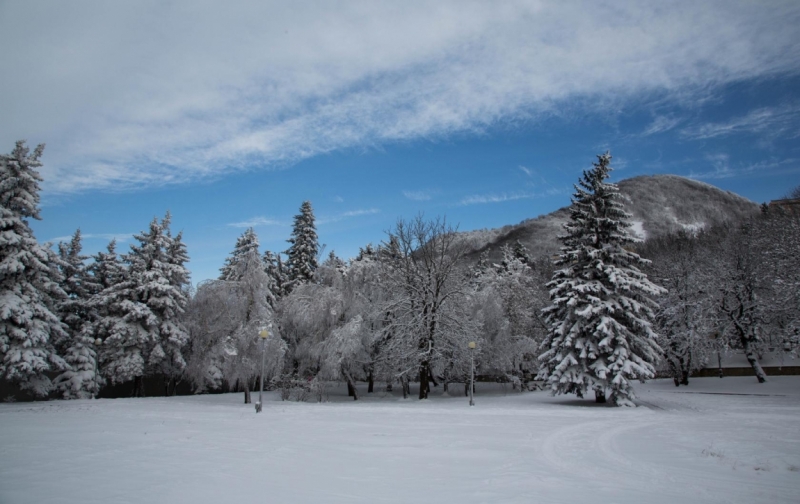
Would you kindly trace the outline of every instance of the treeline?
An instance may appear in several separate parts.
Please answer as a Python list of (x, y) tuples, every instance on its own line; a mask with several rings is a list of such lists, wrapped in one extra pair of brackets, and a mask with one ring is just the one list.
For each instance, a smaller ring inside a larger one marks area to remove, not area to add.
[(81, 253), (80, 231), (56, 250), (36, 242), (26, 220), (38, 216), (41, 145), (31, 153), (21, 141), (0, 163), (0, 349), (2, 377), (37, 395), (70, 398), (94, 397), (103, 386), (128, 384), (132, 395), (143, 395), (143, 377), (159, 377), (170, 395), (180, 381), (189, 382), (195, 392), (240, 390), (248, 403), (264, 365), (265, 382), (289, 399), (322, 399), (326, 382), (346, 382), (351, 395), (358, 400), (358, 383), (399, 389), (408, 397), (411, 382), (419, 384), (418, 398), (427, 398), (433, 387), (467, 383), (472, 356), (480, 375), (511, 382), (517, 388), (538, 375), (556, 392), (581, 394), (593, 390), (598, 398), (628, 405), (633, 398), (628, 382), (652, 377), (658, 368), (682, 384), (719, 352), (743, 349), (760, 380), (764, 378), (757, 356), (773, 346), (797, 353), (800, 301), (800, 219), (770, 208), (746, 223), (638, 243), (628, 232), (627, 216), (613, 184), (606, 183), (611, 155), (600, 156), (594, 169), (584, 173), (573, 199), (573, 213), (559, 258), (533, 256), (521, 243), (502, 248), (502, 261), (490, 264), (485, 253), (476, 264), (467, 263), (468, 243), (445, 219), (399, 220), (381, 244), (364, 246), (356, 258), (345, 261), (332, 252), (321, 260), (312, 205), (303, 202), (285, 251), (261, 251), (254, 229), (243, 232), (217, 278), (191, 289), (185, 265), (189, 258), (181, 237), (170, 232), (170, 215), (154, 220), (127, 253), (118, 254), (113, 240), (106, 251), (89, 258)]

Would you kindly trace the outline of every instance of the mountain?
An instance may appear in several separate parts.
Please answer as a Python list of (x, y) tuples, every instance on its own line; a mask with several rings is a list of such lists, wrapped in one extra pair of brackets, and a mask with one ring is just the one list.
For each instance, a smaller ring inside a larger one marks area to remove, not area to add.
[[(654, 175), (629, 178), (617, 183), (624, 201), (626, 211), (632, 214), (633, 232), (643, 239), (659, 237), (682, 229), (692, 231), (710, 227), (727, 222), (736, 222), (755, 214), (759, 209), (757, 204), (743, 197), (702, 182), (673, 175)], [(569, 218), (569, 207), (564, 207), (549, 214), (498, 229), (463, 232), (460, 237), (466, 241), (471, 251), (467, 256), (469, 260), (476, 260), (483, 251), (489, 250), (489, 260), (500, 261), (500, 248), (506, 244), (512, 245), (518, 240), (528, 248), (532, 256), (552, 255), (558, 252), (560, 245), (557, 236), (563, 233), (563, 225)]]

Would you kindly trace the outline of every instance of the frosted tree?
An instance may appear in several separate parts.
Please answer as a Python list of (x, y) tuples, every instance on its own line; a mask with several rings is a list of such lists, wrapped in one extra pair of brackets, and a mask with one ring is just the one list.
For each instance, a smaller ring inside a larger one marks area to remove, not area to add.
[(538, 347), (543, 338), (546, 327), (539, 313), (548, 303), (544, 283), (534, 269), (528, 265), (529, 257), (527, 253), (521, 255), (506, 244), (502, 249), (502, 262), (489, 267), (486, 257), (474, 267), (472, 277), (473, 293), (471, 297), (473, 313), (472, 317), (482, 326), (480, 332), (485, 339), (480, 364), (505, 375), (517, 388), (528, 373), (538, 370), (536, 359)]
[(101, 357), (105, 373), (115, 384), (134, 380), (134, 396), (144, 395), (142, 377), (147, 373), (157, 373), (172, 376), (176, 370), (183, 369), (185, 362), (181, 350), (188, 340), (188, 333), (180, 319), (188, 300), (187, 295), (180, 282), (188, 280), (188, 273), (181, 271), (184, 252), (178, 239), (177, 251), (175, 241), (169, 235), (170, 218), (169, 213), (161, 223), (156, 218), (151, 222), (148, 232), (135, 235), (138, 245), (131, 245), (131, 251), (123, 257), (128, 266), (127, 274), (122, 281), (105, 289), (100, 295), (100, 300), (107, 308), (107, 313), (96, 326), (104, 342)]
[(220, 269), (221, 273), (219, 278), (222, 280), (238, 280), (241, 278), (236, 278), (237, 271), (241, 271), (241, 268), (237, 268), (237, 264), (252, 250), (258, 252), (259, 244), (258, 238), (252, 227), (249, 228), (238, 238), (234, 249), (230, 256), (226, 258), (224, 266)]
[(270, 279), (266, 274), (263, 263), (257, 250), (251, 249), (237, 264), (235, 273), (236, 281), (226, 282), (226, 289), (230, 297), (232, 330), (227, 334), (222, 346), (225, 354), (221, 362), (222, 374), (229, 385), (233, 387), (240, 386), (245, 392), (245, 403), (251, 403), (250, 393), (256, 383), (260, 367), (262, 349), (258, 333), (262, 327), (271, 326), (267, 352), (270, 358), (267, 372), (273, 375), (281, 369), (285, 350), (278, 326), (274, 322), (274, 313), (268, 301)]
[(89, 272), (85, 262), (89, 257), (82, 254), (81, 233), (77, 230), (69, 243), (59, 243), (59, 264), (62, 276), (62, 286), (67, 296), (59, 305), (59, 314), (62, 321), (67, 327), (68, 337), (64, 344), (63, 356), (70, 368), (56, 378), (55, 385), (64, 398), (87, 398), (95, 396), (98, 391), (100, 383), (98, 375), (96, 345), (89, 327), (97, 317), (91, 302), (92, 296), (99, 292), (99, 286)]
[(40, 144), (32, 154), (23, 141), (19, 141), (10, 155), (0, 155), (0, 376), (39, 396), (47, 395), (52, 385), (48, 373), (65, 369), (69, 366), (55, 351), (54, 342), (68, 337), (55, 312), (55, 303), (65, 295), (53, 276), (58, 272), (49, 266), (51, 253), (37, 242), (28, 224), (28, 219), (39, 219), (39, 183), (42, 179), (36, 169), (41, 166), (40, 159), (44, 146)]
[(430, 381), (437, 385), (436, 376), (440, 376), (450, 367), (465, 360), (468, 341), (478, 341), (477, 326), (467, 312), (469, 277), (458, 268), (466, 248), (458, 241), (456, 231), (442, 219), (427, 221), (419, 216), (410, 222), (399, 221), (391, 234), (390, 243), (397, 244), (389, 247), (397, 257), (384, 261), (387, 268), (386, 289), (392, 296), (384, 302), (383, 311), (386, 315), (379, 341), (384, 362), (390, 364), (397, 378), (405, 384), (411, 372), (417, 373), (420, 384), (419, 399), (426, 399), (430, 392)]
[(189, 258), (186, 246), (182, 239), (182, 232), (173, 238), (167, 224), (165, 228), (167, 241), (166, 246), (166, 263), (163, 267), (170, 287), (167, 300), (159, 311), (161, 316), (160, 333), (161, 344), (167, 357), (157, 364), (157, 369), (165, 378), (165, 391), (167, 395), (174, 395), (176, 385), (186, 365), (183, 349), (188, 342), (189, 334), (184, 322), (184, 314), (189, 301), (190, 275), (186, 267)]
[(548, 328), (548, 334), (541, 347), (544, 351), (539, 357), (542, 367), (539, 376), (547, 380), (554, 394), (575, 393), (581, 396), (588, 390), (595, 391), (596, 402), (605, 402), (607, 392), (611, 401), (618, 405), (632, 406), (635, 397), (630, 381), (652, 378), (655, 374), (654, 365), (662, 354), (652, 324), (657, 306), (651, 297), (664, 293), (664, 289), (650, 282), (638, 266), (646, 265), (647, 261), (624, 247), (638, 241), (628, 232), (630, 215), (625, 212), (616, 185), (605, 182), (611, 170), (611, 155), (607, 153), (599, 156), (592, 170), (584, 171), (573, 197), (570, 219), (565, 225), (566, 234), (560, 237), (563, 244), (552, 281), (548, 284), (552, 304), (543, 311)]
[(289, 278), (293, 285), (309, 282), (318, 266), (319, 245), (316, 230), (315, 219), (310, 201), (306, 201), (301, 204), (300, 213), (295, 216), (291, 238), (287, 241), (291, 244), (286, 253), (288, 257), (287, 265)]
[(676, 386), (688, 385), (691, 374), (705, 367), (715, 349), (714, 341), (708, 337), (717, 330), (716, 309), (717, 279), (719, 275), (714, 269), (710, 257), (719, 254), (708, 245), (720, 238), (718, 232), (705, 231), (697, 235), (684, 232), (648, 241), (641, 250), (642, 254), (653, 261), (647, 271), (650, 278), (669, 289), (667, 293), (656, 298), (659, 305), (656, 321), (660, 338), (660, 345), (664, 351), (664, 363)]
[(279, 253), (274, 253), (270, 251), (265, 251), (263, 258), (266, 273), (269, 279), (268, 293), (267, 296), (270, 306), (275, 309), (278, 303), (287, 293), (287, 289), (289, 281), (285, 267)]

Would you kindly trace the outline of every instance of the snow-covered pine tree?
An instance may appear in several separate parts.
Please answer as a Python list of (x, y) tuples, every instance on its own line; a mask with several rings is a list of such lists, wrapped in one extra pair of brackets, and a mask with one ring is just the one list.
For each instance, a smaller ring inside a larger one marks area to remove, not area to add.
[(294, 217), (292, 236), (288, 241), (291, 245), (287, 251), (288, 260), (287, 264), (290, 281), (294, 284), (309, 282), (318, 266), (319, 247), (315, 224), (315, 219), (310, 201), (304, 201), (301, 206), (299, 214)]
[(66, 332), (54, 312), (57, 299), (65, 295), (52, 276), (58, 272), (49, 266), (50, 256), (46, 248), (38, 244), (26, 219), (39, 219), (39, 183), (42, 179), (36, 169), (41, 166), (40, 158), (45, 145), (39, 145), (32, 154), (23, 141), (19, 141), (10, 155), (0, 155), (0, 376), (39, 396), (46, 396), (52, 385), (48, 372), (64, 370), (69, 366), (55, 351), (54, 342), (66, 337)]
[(279, 301), (283, 298), (286, 293), (286, 287), (288, 283), (288, 279), (286, 273), (285, 268), (280, 255), (267, 250), (263, 256), (263, 261), (265, 268), (265, 272), (269, 278), (269, 282), (267, 298), (268, 302), (273, 309), (275, 309)]
[(224, 266), (220, 270), (220, 280), (237, 281), (241, 279), (236, 277), (241, 268), (237, 268), (237, 264), (248, 254), (250, 250), (254, 250), (258, 251), (259, 245), (258, 238), (252, 227), (246, 230), (237, 240), (235, 247), (230, 256), (226, 258)]
[(91, 297), (101, 289), (89, 273), (85, 262), (89, 257), (82, 254), (81, 233), (79, 228), (68, 243), (59, 243), (59, 259), (58, 264), (61, 270), (62, 280), (61, 285), (67, 296), (60, 304), (58, 312), (62, 321), (67, 327), (68, 338), (64, 341), (62, 356), (71, 367), (56, 378), (55, 385), (64, 398), (87, 398), (95, 396), (99, 387), (95, 341), (88, 327), (96, 318), (96, 313), (91, 304)]
[[(104, 342), (101, 354), (101, 361), (105, 366), (104, 371), (114, 384), (134, 380), (134, 396), (143, 396), (142, 377), (147, 373), (172, 373), (183, 368), (185, 363), (180, 350), (188, 340), (188, 333), (180, 320), (188, 299), (186, 292), (178, 283), (187, 276), (180, 272), (182, 264), (171, 264), (170, 260), (179, 263), (186, 254), (181, 242), (176, 243), (169, 235), (170, 214), (160, 223), (155, 219), (150, 223), (149, 231), (135, 236), (139, 244), (131, 246), (131, 251), (123, 257), (128, 266), (127, 275), (119, 282), (105, 289), (100, 295), (100, 300), (106, 307), (107, 313), (98, 324), (98, 331)], [(172, 249), (174, 257), (169, 256)]]
[(564, 225), (567, 234), (559, 237), (563, 244), (552, 281), (548, 283), (552, 305), (542, 310), (549, 330), (542, 344), (540, 376), (548, 381), (554, 394), (575, 393), (581, 396), (588, 390), (594, 390), (597, 402), (605, 402), (607, 391), (611, 401), (620, 406), (632, 406), (635, 397), (630, 381), (651, 378), (655, 375), (654, 364), (662, 353), (651, 325), (657, 305), (650, 297), (665, 293), (664, 289), (651, 282), (637, 267), (648, 262), (624, 247), (638, 241), (628, 232), (630, 215), (625, 212), (616, 185), (605, 182), (611, 170), (611, 154), (599, 155), (593, 169), (584, 172), (573, 196), (570, 221)]
[(164, 374), (166, 395), (174, 395), (176, 383), (187, 363), (182, 352), (189, 339), (189, 332), (184, 323), (184, 314), (189, 302), (190, 273), (184, 265), (190, 260), (185, 244), (182, 240), (182, 232), (173, 238), (169, 230), (169, 213), (163, 224), (167, 240), (165, 271), (170, 287), (170, 301), (161, 312), (160, 340), (167, 357), (158, 364), (160, 374)]

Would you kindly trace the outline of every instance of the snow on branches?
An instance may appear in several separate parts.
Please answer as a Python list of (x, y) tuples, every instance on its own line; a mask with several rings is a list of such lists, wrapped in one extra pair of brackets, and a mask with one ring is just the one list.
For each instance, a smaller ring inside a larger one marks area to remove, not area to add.
[(611, 170), (611, 155), (607, 153), (599, 156), (592, 169), (584, 172), (573, 196), (570, 220), (565, 226), (566, 234), (560, 237), (563, 244), (552, 280), (548, 285), (552, 304), (543, 311), (548, 327), (548, 334), (542, 345), (540, 376), (548, 381), (554, 394), (575, 393), (581, 396), (588, 390), (594, 390), (597, 402), (605, 402), (607, 392), (611, 401), (618, 405), (633, 405), (634, 395), (630, 381), (651, 378), (655, 375), (654, 364), (662, 354), (651, 325), (657, 305), (650, 297), (663, 293), (664, 289), (652, 283), (638, 267), (648, 262), (624, 247), (639, 241), (628, 232), (630, 215), (625, 212), (616, 185), (605, 182)]

